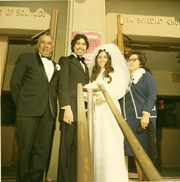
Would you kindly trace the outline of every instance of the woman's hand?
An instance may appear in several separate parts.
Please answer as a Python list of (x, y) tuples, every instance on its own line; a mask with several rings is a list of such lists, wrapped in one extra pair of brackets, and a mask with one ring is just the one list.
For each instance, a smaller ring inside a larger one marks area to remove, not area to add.
[(149, 123), (149, 117), (150, 117), (149, 113), (145, 113), (144, 111), (142, 118), (141, 119), (141, 126), (143, 129), (147, 129), (145, 128), (148, 127)]
[(70, 106), (67, 106), (65, 109), (64, 114), (63, 121), (70, 125), (71, 125), (72, 122), (74, 122), (73, 119), (73, 113)]

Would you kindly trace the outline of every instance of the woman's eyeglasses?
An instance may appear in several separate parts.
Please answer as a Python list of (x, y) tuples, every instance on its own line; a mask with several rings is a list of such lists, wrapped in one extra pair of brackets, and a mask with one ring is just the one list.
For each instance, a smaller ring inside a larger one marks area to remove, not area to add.
[(140, 59), (136, 58), (130, 58), (132, 59), (128, 59), (127, 62), (130, 63), (131, 61), (134, 62)]

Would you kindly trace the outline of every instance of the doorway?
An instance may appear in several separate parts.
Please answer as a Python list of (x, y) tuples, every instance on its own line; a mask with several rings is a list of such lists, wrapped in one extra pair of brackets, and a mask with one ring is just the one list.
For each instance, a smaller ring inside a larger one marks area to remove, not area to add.
[[(23, 52), (35, 52), (36, 50), (36, 46), (37, 40), (32, 41), (30, 38), (31, 36), (27, 37), (18, 36), (14, 37), (9, 36), (9, 40), (7, 56), (5, 69), (4, 72), (4, 79), (2, 87), (1, 100), (1, 154), (1, 160), (2, 172), (2, 176), (10, 176), (8, 175), (16, 176), (17, 156), (17, 140), (16, 119), (16, 110), (15, 105), (12, 98), (10, 90), (10, 80), (15, 64), (16, 61), (19, 55)], [(8, 169), (7, 173), (10, 173), (6, 175), (6, 168), (8, 168)]]

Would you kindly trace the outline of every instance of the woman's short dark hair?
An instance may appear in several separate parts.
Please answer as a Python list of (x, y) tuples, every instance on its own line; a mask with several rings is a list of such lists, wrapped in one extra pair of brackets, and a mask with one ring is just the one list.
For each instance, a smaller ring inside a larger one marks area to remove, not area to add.
[(144, 67), (147, 61), (147, 57), (146, 57), (145, 53), (139, 50), (131, 50), (127, 55), (127, 61), (131, 55), (136, 54), (137, 55), (140, 62), (140, 64), (143, 68)]
[(82, 38), (83, 39), (84, 39), (88, 50), (89, 44), (88, 40), (86, 36), (87, 35), (81, 34), (76, 34), (72, 41), (71, 42), (71, 49), (73, 53), (74, 51), (74, 47), (77, 41)]

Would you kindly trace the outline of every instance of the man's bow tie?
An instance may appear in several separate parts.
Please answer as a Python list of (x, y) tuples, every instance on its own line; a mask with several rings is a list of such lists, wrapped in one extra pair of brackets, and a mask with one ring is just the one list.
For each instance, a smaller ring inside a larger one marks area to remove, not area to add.
[(76, 58), (84, 64), (84, 59), (85, 61), (84, 57), (80, 58), (81, 57), (77, 56), (78, 57)]
[(42, 56), (41, 54), (42, 59), (43, 58), (47, 58), (45, 59), (51, 60), (51, 57)]

